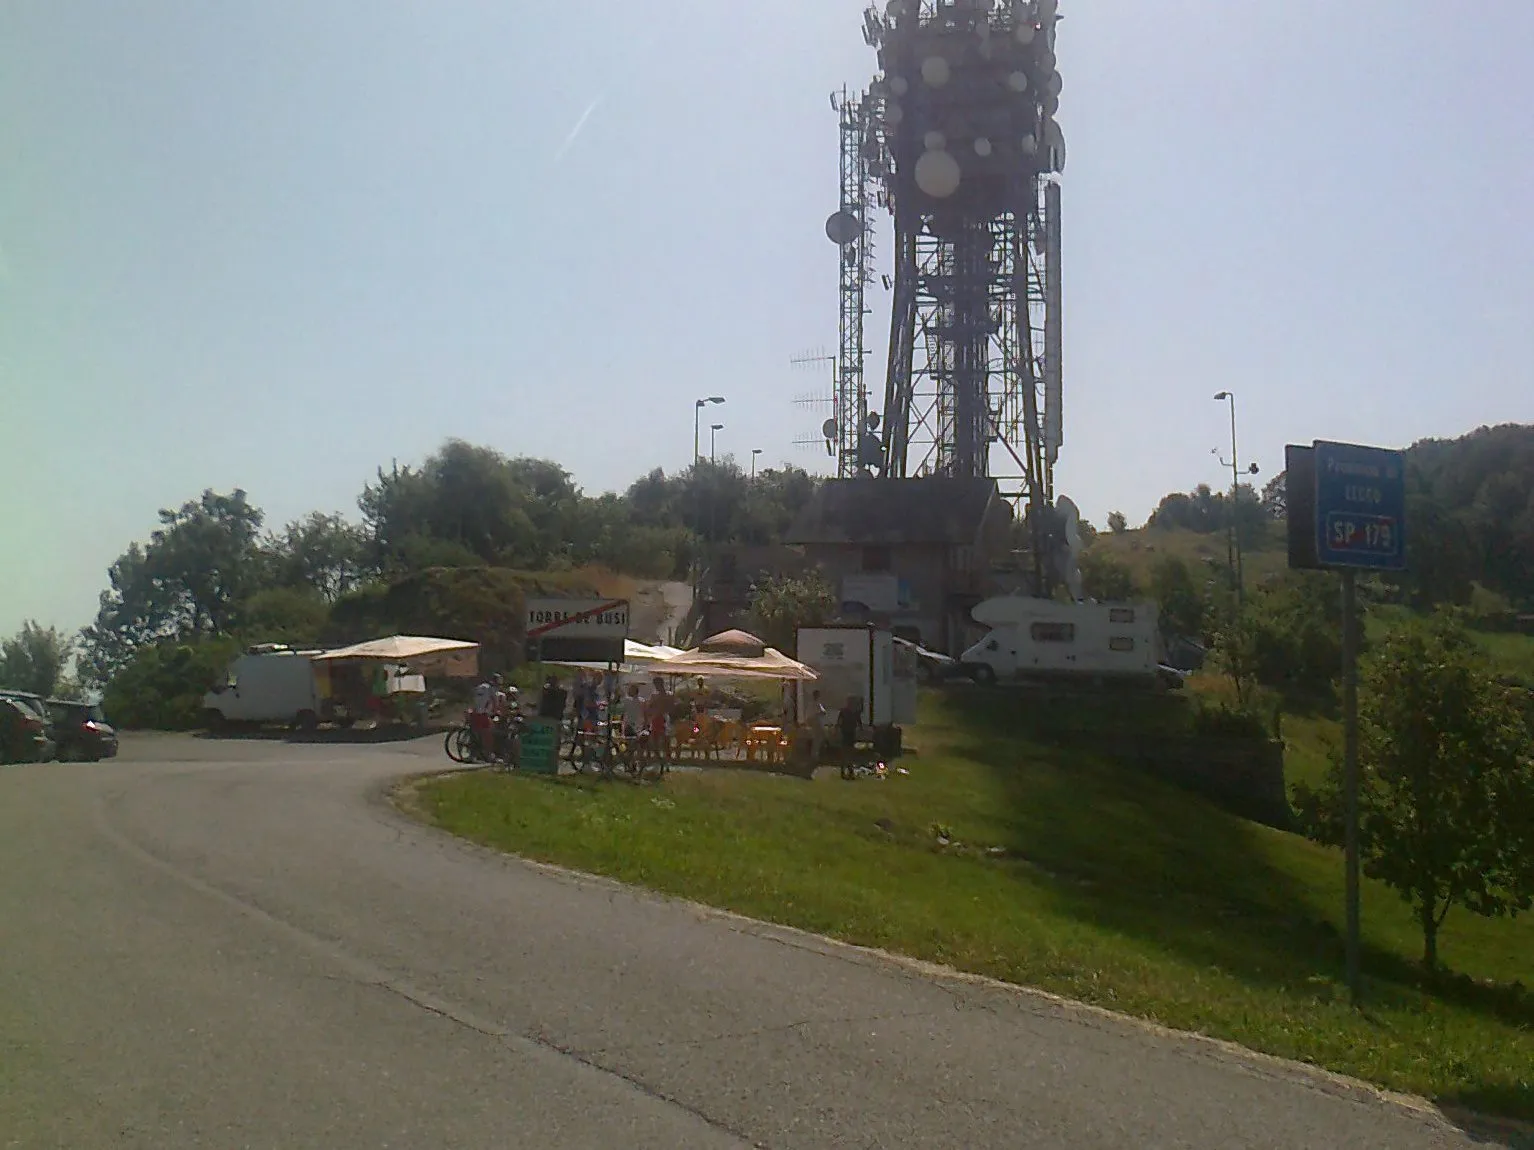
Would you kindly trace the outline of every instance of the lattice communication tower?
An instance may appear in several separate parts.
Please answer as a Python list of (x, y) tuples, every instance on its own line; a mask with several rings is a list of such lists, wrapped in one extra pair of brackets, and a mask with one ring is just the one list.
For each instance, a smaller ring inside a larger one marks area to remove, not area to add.
[(840, 154), (840, 202), (838, 211), (826, 221), (827, 236), (840, 247), (839, 292), (840, 301), (839, 344), (836, 354), (833, 411), (822, 430), (828, 447), (837, 458), (839, 478), (849, 478), (883, 466), (883, 446), (877, 434), (881, 417), (870, 413), (866, 377), (865, 319), (868, 314), (866, 292), (872, 280), (875, 246), (870, 207), (877, 193), (872, 164), (883, 152), (868, 96), (854, 96), (845, 89), (832, 97), (832, 106), (839, 116)]
[[(895, 0), (865, 12), (865, 38), (878, 52), (881, 72), (860, 101), (843, 103), (843, 207), (828, 224), (828, 234), (843, 247), (843, 356), (838, 382), (862, 387), (861, 355), (851, 356), (850, 270), (857, 264), (858, 308), (868, 269), (868, 184), (894, 217), (893, 301), (882, 435), (873, 435), (880, 417), (866, 415), (866, 393), (858, 400), (855, 462), (893, 478), (918, 475), (989, 476), (993, 458), (1006, 461), (998, 480), (1015, 474), (1030, 510), (1053, 506), (1053, 469), (1062, 441), (1060, 174), (1065, 164), (1065, 139), (1056, 117), (1062, 84), (1055, 59), (1058, 0)], [(848, 141), (856, 135), (863, 181), (848, 173)], [(858, 311), (855, 336), (862, 343), (862, 311)], [(847, 126), (854, 108), (860, 131)], [(862, 219), (848, 217), (861, 202)]]

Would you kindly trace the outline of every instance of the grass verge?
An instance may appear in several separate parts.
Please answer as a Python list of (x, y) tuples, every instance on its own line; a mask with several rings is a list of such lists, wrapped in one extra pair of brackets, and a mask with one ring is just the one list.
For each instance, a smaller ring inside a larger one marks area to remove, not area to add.
[[(1342, 985), (1341, 870), (1338, 856), (1296, 837), (1240, 821), (1174, 788), (1040, 738), (1002, 737), (1003, 709), (955, 696), (926, 699), (908, 774), (882, 782), (800, 781), (727, 771), (670, 776), (661, 788), (466, 775), (432, 782), (420, 794), (425, 814), (450, 831), (489, 845), (758, 917), (1028, 985), (1431, 1097), (1444, 1105), (1534, 1119), (1534, 997), (1516, 982), (1534, 971), (1534, 924), (1451, 916), (1441, 943), (1444, 959), (1465, 973), (1429, 986), (1416, 972), (1417, 938), (1404, 906), (1388, 890), (1370, 885), (1364, 893), (1368, 1009), (1352, 1011)], [(1015, 731), (1016, 705), (1004, 717)]]

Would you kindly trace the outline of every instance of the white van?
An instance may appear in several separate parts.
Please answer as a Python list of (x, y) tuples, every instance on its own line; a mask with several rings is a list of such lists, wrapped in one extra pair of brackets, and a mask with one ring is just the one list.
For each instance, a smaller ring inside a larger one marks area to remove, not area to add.
[(878, 729), (916, 721), (917, 686), (917, 660), (914, 646), (898, 643), (890, 632), (867, 626), (800, 628), (797, 634), (798, 660), (818, 672), (819, 680), (798, 683), (798, 715), (808, 715), (814, 692), (819, 691), (824, 705), (833, 713), (851, 698), (862, 699), (865, 723)]
[(1005, 596), (985, 601), (971, 611), (976, 622), (991, 629), (987, 635), (963, 653), (960, 664), (977, 682), (990, 683), (1021, 678), (1062, 676), (1156, 678), (1161, 657), (1156, 605), (1149, 603), (1065, 603), (1022, 596)]
[(322, 651), (294, 651), (283, 645), (269, 644), (250, 648), (231, 663), (222, 682), (203, 698), (204, 716), (210, 727), (239, 723), (288, 725), (311, 729), (328, 716), (328, 706), (316, 676), (313, 658)]

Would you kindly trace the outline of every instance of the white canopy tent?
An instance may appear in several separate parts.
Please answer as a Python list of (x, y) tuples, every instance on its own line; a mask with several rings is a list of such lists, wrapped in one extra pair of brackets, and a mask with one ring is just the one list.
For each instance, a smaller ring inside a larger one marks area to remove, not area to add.
[(790, 658), (746, 632), (733, 630), (710, 637), (693, 649), (652, 665), (650, 669), (660, 674), (676, 674), (706, 678), (760, 679), (798, 681), (812, 681), (820, 678), (815, 669)]
[(313, 662), (379, 662), (409, 666), (416, 673), (456, 677), (473, 677), (478, 671), (479, 643), (431, 637), (397, 635), (330, 651), (314, 656)]
[[(630, 640), (624, 640), (624, 659), (618, 670), (624, 674), (643, 673), (657, 665), (683, 653), (680, 649), (662, 645), (649, 645)], [(594, 662), (552, 661), (548, 665), (589, 670), (607, 670), (610, 664)]]

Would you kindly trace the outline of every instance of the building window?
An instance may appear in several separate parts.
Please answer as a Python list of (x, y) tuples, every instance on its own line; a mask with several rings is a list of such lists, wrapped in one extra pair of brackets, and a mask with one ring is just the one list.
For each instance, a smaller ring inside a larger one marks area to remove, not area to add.
[(862, 558), (862, 571), (871, 573), (888, 572), (892, 569), (892, 559), (890, 549), (886, 547), (875, 547), (864, 547)]
[(1110, 650), (1115, 652), (1126, 653), (1135, 651), (1135, 639), (1127, 637), (1114, 637), (1110, 639)]
[(1110, 608), (1110, 624), (1133, 624), (1135, 620), (1135, 612), (1133, 608)]
[(1070, 643), (1075, 641), (1075, 625), (1071, 623), (1061, 623), (1037, 622), (1030, 627), (1030, 634), (1033, 641), (1040, 643)]

